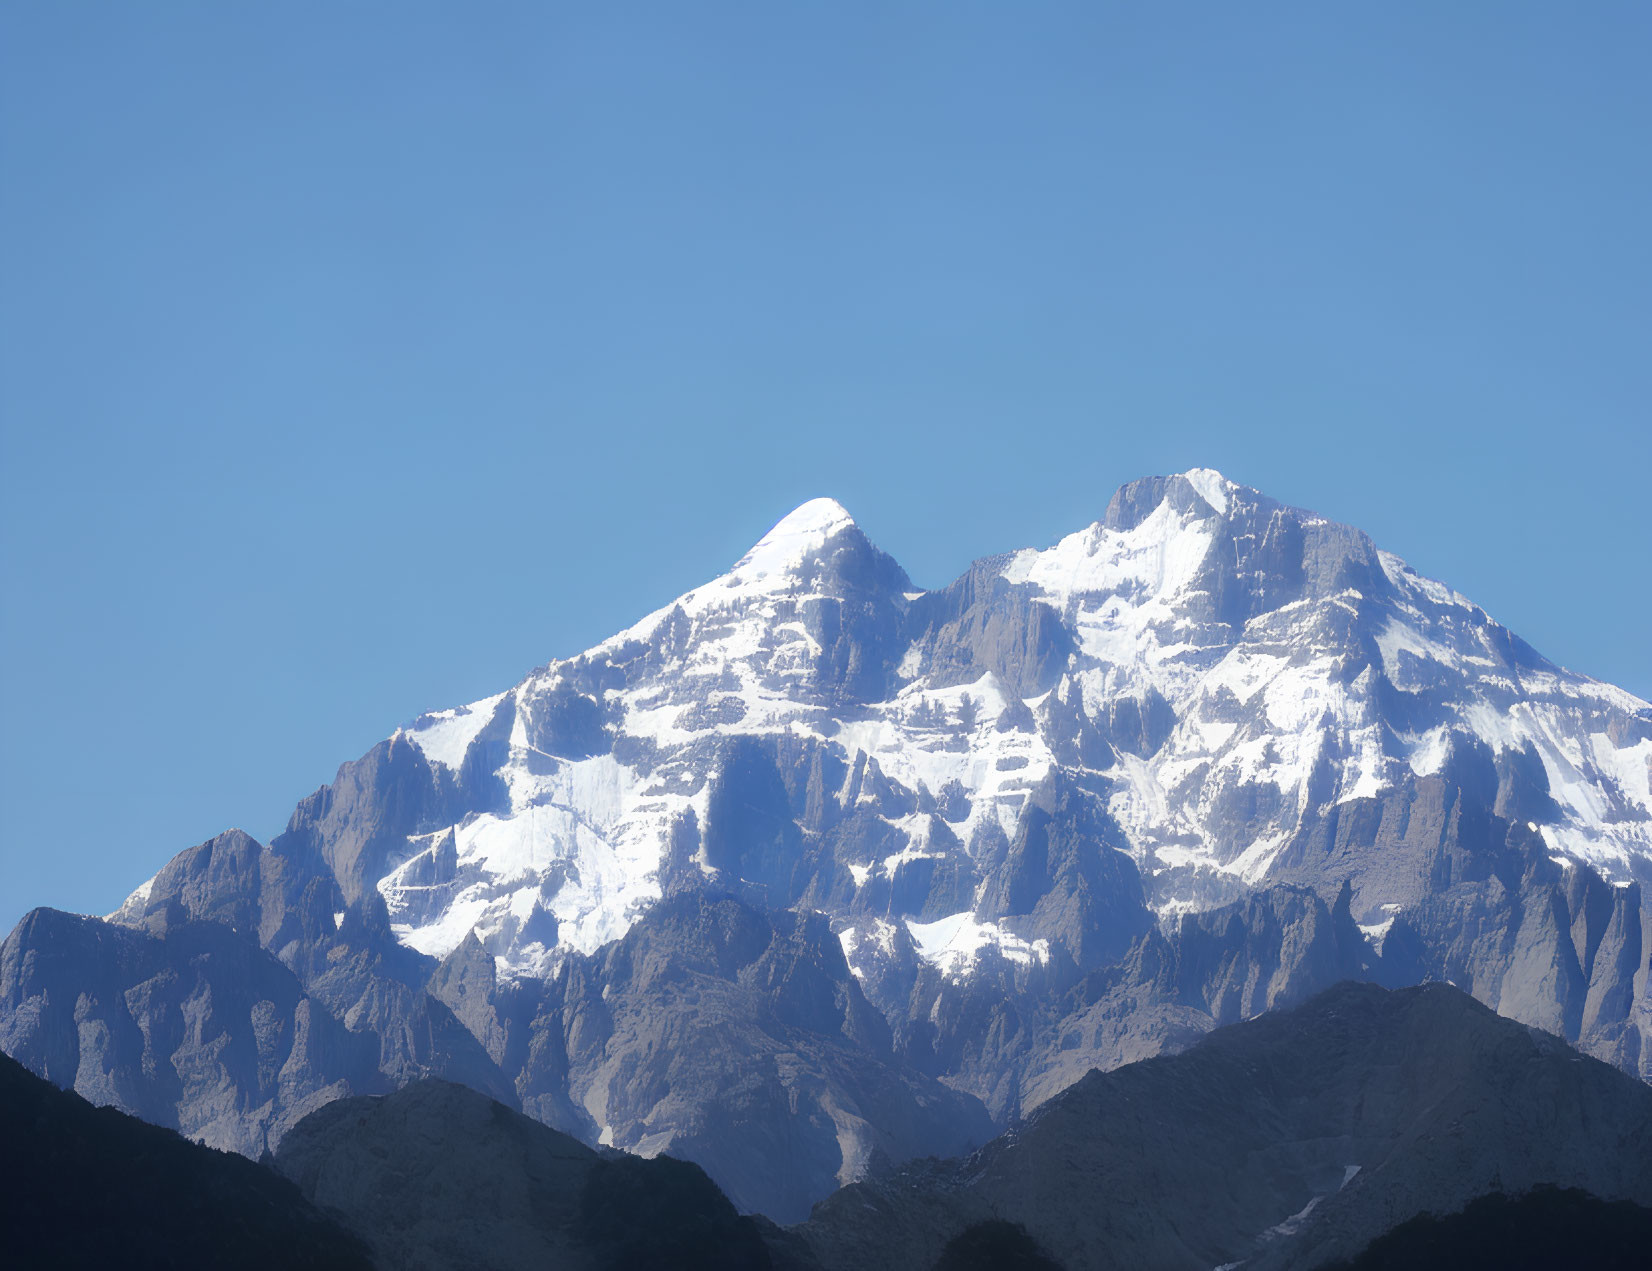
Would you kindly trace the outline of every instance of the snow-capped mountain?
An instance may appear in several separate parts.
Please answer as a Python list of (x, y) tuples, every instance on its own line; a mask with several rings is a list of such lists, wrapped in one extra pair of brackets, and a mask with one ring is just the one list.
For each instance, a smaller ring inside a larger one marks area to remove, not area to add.
[(1449, 979), (1501, 1013), (1550, 1030), (1633, 1073), (1652, 1077), (1647, 884), (1652, 881), (1652, 705), (1548, 662), (1462, 596), (1420, 576), (1358, 532), (1197, 469), (1124, 486), (1098, 522), (1054, 544), (979, 561), (948, 587), (924, 592), (829, 499), (812, 500), (781, 521), (730, 570), (580, 655), (543, 666), (495, 696), (420, 717), (338, 772), (266, 847), (235, 831), (179, 854), (105, 922), (36, 910), (0, 948), (0, 1047), (44, 1076), (216, 1144), (256, 1154), (319, 1103), (436, 1073), (468, 1084), (590, 1142), (697, 1160), (739, 1205), (788, 1219), (881, 1160), (960, 1151), (1097, 1068), (1182, 1047), (1208, 1031), (1353, 977), (1397, 985)]
[[(1418, 574), (1355, 530), (1280, 504), (1205, 469), (1125, 487), (1102, 520), (1054, 544), (982, 562), (953, 589), (919, 592), (834, 501), (818, 498), (787, 516), (729, 571), (584, 654), (540, 669), (503, 694), (422, 717), (389, 740), (418, 749), (438, 783), (488, 768), (481, 796), (453, 803), (448, 824), (422, 826), (354, 876), (383, 894), (398, 939), (440, 958), (473, 930), (509, 974), (545, 975), (563, 949), (588, 953), (623, 934), (668, 885), (675, 851), (715, 878), (703, 832), (730, 737), (819, 748), (839, 804), (881, 808), (876, 837), (807, 868), (848, 878), (821, 908), (859, 933), (901, 923), (924, 959), (957, 973), (988, 943), (1015, 961), (1049, 956), (1049, 937), (985, 895), (994, 843), (1013, 838), (1031, 793), (1061, 768), (1092, 778), (1116, 827), (1110, 839), (1139, 869), (1150, 907), (1160, 918), (1231, 901), (1271, 878), (1301, 876), (1287, 848), (1315, 813), (1383, 796), (1440, 771), (1454, 751), (1481, 747), (1509, 786), (1526, 781), (1527, 823), (1557, 861), (1585, 863), (1615, 884), (1645, 877), (1652, 858), (1652, 708), (1627, 693), (1548, 663), (1464, 597)], [(1428, 880), (1364, 867), (1355, 876), (1354, 912), (1371, 926), (1423, 895)], [(951, 911), (911, 879), (922, 861), (960, 873)]]
[[(390, 740), (414, 745), (431, 763), (457, 775), (489, 727), (506, 736), (506, 757), (495, 771), (507, 796), (497, 809), (466, 809), (457, 823), (411, 838), (391, 870), (376, 880), (400, 937), (422, 951), (443, 957), (472, 929), (513, 971), (543, 972), (560, 946), (588, 953), (623, 934), (644, 908), (661, 897), (665, 857), (683, 822), (706, 817), (718, 738), (734, 733), (818, 736), (869, 673), (825, 648), (839, 639), (845, 610), (875, 612), (894, 636), (907, 603), (905, 577), (889, 560), (876, 556), (839, 504), (820, 498), (787, 516), (728, 572), (577, 658), (540, 669), (509, 691), (470, 705), (421, 717)], [(453, 878), (438, 885), (422, 881), (439, 871), (450, 853)], [(864, 687), (877, 694), (886, 681), (872, 669)], [(844, 577), (833, 568), (844, 552), (854, 557)]]

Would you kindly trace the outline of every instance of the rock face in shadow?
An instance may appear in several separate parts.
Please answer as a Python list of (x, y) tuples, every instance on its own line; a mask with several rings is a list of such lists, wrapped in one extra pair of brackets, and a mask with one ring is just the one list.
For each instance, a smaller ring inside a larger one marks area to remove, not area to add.
[(1333, 1264), (1328, 1271), (1452, 1271), (1471, 1266), (1497, 1267), (1501, 1271), (1546, 1271), (1560, 1267), (1587, 1267), (1594, 1271), (1637, 1271), (1645, 1267), (1652, 1244), (1652, 1209), (1623, 1200), (1608, 1202), (1576, 1189), (1540, 1187), (1514, 1198), (1497, 1192), (1473, 1201), (1460, 1213), (1439, 1217), (1429, 1213), (1409, 1220), (1378, 1239), (1352, 1261)]
[(1587, 1266), (1593, 1271), (1639, 1271), (1647, 1262), (1647, 1250), (1652, 1250), (1652, 1210), (1625, 1200), (1603, 1200), (1572, 1188), (1538, 1187), (1514, 1198), (1497, 1191), (1472, 1203), (1462, 1212), (1442, 1217), (1428, 1213), (1407, 1221), (1375, 1240), (1353, 1261), (1332, 1264), (1330, 1271), (1454, 1271), (1465, 1266), (1494, 1266), (1500, 1271), (1549, 1271), (1557, 1266)]
[(827, 1269), (930, 1266), (954, 1237), (989, 1217), (1019, 1224), (1068, 1270), (1120, 1267), (1205, 1268), (1243, 1260), (1247, 1268), (1310, 1267), (1357, 1253), (1396, 1222), (1423, 1212), (1452, 1212), (1489, 1191), (1523, 1192), (1541, 1184), (1578, 1188), (1603, 1198), (1652, 1203), (1652, 1089), (1536, 1030), (1504, 1019), (1444, 984), (1389, 992), (1368, 984), (1347, 984), (1323, 993), (1303, 1006), (1220, 1030), (1185, 1053), (1091, 1074), (1048, 1102), (1018, 1128), (965, 1161), (916, 1166), (842, 1190), (820, 1206), (800, 1232)]
[(33, 1075), (16, 1062), (0, 1054), (0, 1220), (6, 1266), (80, 1271), (118, 1266), (143, 1271), (188, 1267), (290, 1268), (294, 1271), (371, 1271), (368, 1249), (355, 1236), (308, 1202), (293, 1184), (249, 1160), (196, 1144), (111, 1108), (100, 1108)]
[(656, 1266), (761, 1271), (772, 1265), (758, 1227), (736, 1211), (699, 1168), (681, 1161), (605, 1155), (465, 1087), (427, 1079), (386, 1097), (342, 1099), (310, 1115), (285, 1137), (275, 1155), (273, 1166), (317, 1206), (338, 1217), (370, 1246), (379, 1265), (410, 1271), (516, 1271), (531, 1267), (556, 1267), (576, 1271), (615, 1271)]
[(987, 1220), (968, 1228), (948, 1242), (940, 1257), (934, 1265), (933, 1271), (1062, 1271), (1060, 1265), (1048, 1257), (1022, 1226), (999, 1220)]

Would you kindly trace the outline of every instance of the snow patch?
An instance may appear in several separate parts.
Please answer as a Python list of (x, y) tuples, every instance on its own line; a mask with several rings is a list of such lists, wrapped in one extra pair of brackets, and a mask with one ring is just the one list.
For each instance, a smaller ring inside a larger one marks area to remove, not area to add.
[(497, 707), (507, 694), (503, 692), (468, 705), (427, 714), (399, 733), (418, 746), (427, 759), (456, 771), (460, 768), (471, 744), (491, 719)]
[(1045, 964), (1049, 957), (1049, 941), (1041, 939), (1029, 942), (1002, 928), (998, 923), (979, 923), (968, 910), (928, 923), (918, 923), (908, 919), (905, 924), (916, 945), (920, 957), (953, 978), (959, 978), (971, 971), (982, 950), (993, 947), (1007, 959), (1022, 965)]
[(889, 959), (895, 957), (895, 925), (884, 919), (874, 917), (868, 920), (868, 924), (864, 930), (854, 926), (847, 927), (838, 933), (838, 939), (851, 974), (864, 981), (867, 977), (866, 957)]
[(1206, 468), (1194, 468), (1182, 474), (1204, 500), (1221, 516), (1226, 516), (1229, 509), (1229, 494), (1240, 487), (1215, 470)]

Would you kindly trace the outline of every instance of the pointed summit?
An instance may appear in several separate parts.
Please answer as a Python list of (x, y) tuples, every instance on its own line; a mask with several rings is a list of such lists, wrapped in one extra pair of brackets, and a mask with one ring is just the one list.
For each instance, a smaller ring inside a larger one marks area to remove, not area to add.
[(815, 554), (829, 541), (846, 531), (858, 528), (850, 514), (834, 499), (823, 497), (807, 501), (781, 520), (748, 551), (735, 566), (732, 574), (743, 582), (753, 582), (772, 575), (790, 572), (802, 561)]
[(820, 497), (806, 501), (776, 524), (759, 542), (758, 548), (779, 538), (816, 533), (828, 536), (855, 524), (853, 518), (839, 502), (829, 497)]
[(839, 502), (826, 496), (804, 502), (777, 523), (726, 572), (685, 593), (597, 647), (601, 648), (649, 638), (677, 611), (696, 619), (712, 612), (768, 604), (782, 594), (795, 598), (805, 593), (842, 597), (865, 591), (864, 601), (873, 593), (884, 593), (901, 603), (912, 584), (898, 564), (874, 546)]

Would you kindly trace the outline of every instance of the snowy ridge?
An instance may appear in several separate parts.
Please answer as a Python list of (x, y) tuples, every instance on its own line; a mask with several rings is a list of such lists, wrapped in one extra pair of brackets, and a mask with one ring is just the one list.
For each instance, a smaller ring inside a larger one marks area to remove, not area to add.
[[(804, 727), (822, 714), (808, 691), (810, 665), (821, 649), (800, 617), (809, 606), (831, 598), (810, 585), (808, 566), (836, 539), (856, 527), (836, 501), (816, 498), (782, 520), (727, 574), (685, 595), (584, 656), (536, 672), (509, 694), (515, 704), (503, 777), (509, 791), (509, 812), (481, 814), (452, 826), (457, 878), (435, 889), (411, 880), (425, 876), (426, 836), (409, 844), (410, 856), (379, 882), (399, 938), (423, 952), (442, 957), (473, 929), (512, 972), (543, 973), (553, 967), (558, 946), (589, 952), (618, 937), (660, 893), (659, 866), (674, 829), (685, 815), (705, 817), (707, 774), (699, 773), (689, 794), (672, 788), (670, 765), (653, 779), (610, 754), (575, 760), (549, 753), (539, 744), (545, 705), (565, 689), (568, 668), (599, 658), (645, 663), (630, 684), (605, 694), (604, 712), (626, 734), (680, 752), (722, 734)], [(433, 760), (457, 768), (468, 745), (508, 694), (500, 694), (477, 703), (425, 716), (405, 733)]]
[[(1652, 852), (1652, 735), (1626, 742), (1607, 735), (1608, 716), (1644, 718), (1649, 706), (1621, 690), (1551, 666), (1523, 667), (1511, 655), (1512, 637), (1465, 598), (1419, 575), (1390, 553), (1376, 554), (1392, 591), (1389, 616), (1377, 627), (1375, 660), (1360, 646), (1379, 599), (1355, 588), (1271, 608), (1249, 619), (1237, 640), (1216, 639), (1199, 616), (1211, 584), (1205, 556), (1234, 527), (1224, 510), (1264, 500), (1204, 470), (1187, 475), (1204, 502), (1178, 510), (1168, 498), (1141, 524), (1125, 532), (1093, 526), (1043, 552), (1018, 552), (1005, 577), (1031, 582), (1068, 615), (1089, 662), (1074, 673), (1092, 712), (1122, 693), (1158, 693), (1179, 721), (1164, 746), (1148, 759), (1123, 756), (1123, 779), (1111, 804), (1145, 867), (1156, 874), (1194, 869), (1257, 883), (1307, 805), (1309, 780), (1322, 764), (1331, 769), (1335, 801), (1373, 797), (1397, 784), (1405, 769), (1422, 776), (1439, 771), (1456, 739), (1476, 738), (1495, 752), (1535, 747), (1563, 816), (1541, 830), (1556, 851), (1586, 861), (1610, 877), (1625, 878)], [(1384, 713), (1381, 679), (1406, 692), (1446, 689), (1448, 719), (1419, 734), (1395, 729)], [(1277, 810), (1239, 841), (1224, 833), (1221, 805), (1247, 789)], [(1334, 525), (1306, 514), (1279, 508), (1266, 519), (1293, 518), (1310, 532)], [(1187, 907), (1186, 898), (1171, 895), (1159, 902), (1166, 913)]]
[[(742, 736), (826, 751), (841, 766), (829, 793), (873, 829), (838, 849), (844, 885), (809, 902), (830, 912), (853, 968), (906, 947), (950, 977), (968, 975), (986, 948), (1029, 967), (1050, 957), (1049, 938), (984, 910), (983, 881), (940, 911), (902, 910), (905, 881), (941, 864), (971, 870), (1016, 834), (1037, 791), (1062, 770), (1052, 720), (1070, 705), (1110, 741), (1086, 779), (1097, 784), (1161, 916), (1220, 904), (1263, 882), (1312, 809), (1375, 797), (1440, 772), (1466, 745), (1536, 766), (1552, 802), (1532, 822), (1557, 857), (1586, 862), (1613, 881), (1652, 875), (1652, 708), (1631, 695), (1544, 662), (1467, 600), (1374, 548), (1364, 536), (1200, 469), (1166, 481), (1156, 504), (1000, 560), (1000, 578), (1056, 612), (1076, 648), (1047, 687), (1022, 697), (991, 671), (963, 683), (931, 667), (901, 622), (921, 594), (895, 572), (874, 585), (876, 553), (839, 503), (816, 498), (776, 524), (732, 569), (580, 656), (546, 666), (506, 693), (423, 717), (399, 733), (444, 771), (458, 772), (500, 710), (511, 713), (499, 778), (509, 798), (413, 837), (378, 883), (400, 940), (441, 957), (473, 929), (509, 974), (547, 974), (563, 949), (588, 952), (619, 936), (662, 894), (664, 866), (676, 851), (706, 875), (718, 873), (700, 842), (726, 743)], [(892, 647), (889, 680), (874, 698), (856, 698), (834, 677), (863, 670), (871, 644), (844, 645), (857, 621)], [(1375, 939), (1392, 896), (1370, 894), (1360, 906)]]

